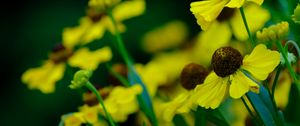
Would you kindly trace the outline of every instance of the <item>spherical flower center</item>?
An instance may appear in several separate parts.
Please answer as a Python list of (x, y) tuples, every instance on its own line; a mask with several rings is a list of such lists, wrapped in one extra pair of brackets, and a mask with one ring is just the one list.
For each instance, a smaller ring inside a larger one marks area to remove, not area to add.
[(235, 9), (226, 7), (224, 8), (223, 9), (220, 14), (217, 18), (218, 21), (223, 22), (221, 21), (226, 21), (231, 18), (234, 14)]
[(213, 53), (211, 64), (214, 71), (217, 75), (221, 77), (225, 77), (232, 74), (238, 70), (242, 64), (243, 57), (242, 56), (240, 53), (240, 52), (233, 48), (229, 47), (223, 47), (218, 49)]
[(206, 69), (202, 66), (198, 64), (193, 63), (189, 63), (191, 64), (186, 65), (183, 69), (181, 73), (180, 80), (181, 83), (184, 88), (188, 90), (194, 89), (198, 84), (202, 84), (204, 81), (209, 72), (208, 71), (207, 69)]

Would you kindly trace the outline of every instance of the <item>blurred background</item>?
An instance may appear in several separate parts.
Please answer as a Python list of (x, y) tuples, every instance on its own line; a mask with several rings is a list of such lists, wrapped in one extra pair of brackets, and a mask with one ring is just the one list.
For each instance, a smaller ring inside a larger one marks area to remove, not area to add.
[[(61, 115), (71, 112), (76, 111), (78, 106), (82, 105), (81, 94), (68, 88), (70, 77), (64, 77), (64, 80), (58, 82), (55, 93), (49, 94), (43, 94), (37, 90), (29, 90), (26, 85), (22, 84), (20, 78), (22, 74), (26, 69), (39, 66), (40, 63), (47, 58), (48, 54), (55, 45), (61, 42), (62, 35), (62, 31), (64, 27), (76, 26), (80, 17), (84, 16), (88, 0), (25, 0), (19, 1), (15, 0), (11, 0), (1, 6), (1, 42), (1, 65), (2, 75), (1, 79), (5, 80), (0, 82), (2, 86), (0, 89), (1, 100), (0, 104), (1, 110), (1, 125), (6, 126), (28, 125), (29, 126), (48, 126), (58, 125)], [(147, 0), (147, 10), (145, 14), (141, 16), (133, 18), (124, 22), (127, 26), (127, 32), (123, 34), (127, 46), (129, 50), (136, 62), (143, 63), (147, 62), (151, 56), (143, 51), (138, 45), (141, 38), (146, 32), (151, 30), (168, 22), (176, 19), (181, 20), (188, 24), (189, 28), (189, 39), (200, 31), (200, 27), (196, 23), (195, 19), (189, 10), (189, 4), (193, 1), (179, 0), (151, 0)]]

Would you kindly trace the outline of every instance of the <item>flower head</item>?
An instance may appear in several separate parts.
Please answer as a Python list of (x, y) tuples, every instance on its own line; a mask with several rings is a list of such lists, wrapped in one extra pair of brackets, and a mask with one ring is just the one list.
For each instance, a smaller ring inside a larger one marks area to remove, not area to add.
[[(273, 71), (275, 67), (279, 64), (280, 60), (280, 54), (276, 51), (272, 51), (267, 49), (264, 45), (261, 44), (256, 46), (253, 50), (250, 55), (246, 55), (243, 59), (238, 51), (232, 48), (228, 47), (224, 47), (217, 50), (214, 54), (212, 62), (213, 69), (214, 71), (209, 74), (205, 80), (203, 84), (196, 86), (195, 91), (193, 96), (196, 100), (197, 104), (203, 107), (212, 109), (217, 108), (228, 93), (231, 97), (236, 99), (241, 97), (250, 90), (257, 93), (259, 92), (259, 86), (253, 79), (261, 80), (265, 80), (269, 74), (269, 73)], [(249, 78), (244, 71), (248, 71), (252, 76), (254, 78)]]
[(82, 87), (89, 81), (89, 79), (92, 75), (92, 71), (90, 70), (80, 70), (76, 72), (72, 81), (71, 82), (70, 88), (75, 89)]
[(265, 28), (261, 31), (258, 31), (256, 34), (257, 39), (263, 42), (270, 41), (276, 41), (284, 38), (287, 37), (289, 30), (289, 26), (288, 22), (284, 22), (286, 21), (279, 23), (275, 25), (273, 25), (267, 28)]
[(77, 67), (81, 69), (88, 69), (95, 70), (101, 62), (102, 63), (108, 61), (112, 58), (112, 54), (110, 49), (109, 47), (105, 47), (94, 51), (91, 51), (87, 48), (81, 48), (75, 51), (71, 48), (63, 45), (59, 45), (53, 49), (49, 56), (48, 60), (44, 61), (42, 65), (38, 67), (28, 69), (22, 76), (22, 82), (28, 85), (30, 89), (38, 89), (42, 91), (44, 93), (51, 93), (55, 91), (55, 86), (56, 82), (62, 79), (66, 68), (66, 63), (73, 67)]

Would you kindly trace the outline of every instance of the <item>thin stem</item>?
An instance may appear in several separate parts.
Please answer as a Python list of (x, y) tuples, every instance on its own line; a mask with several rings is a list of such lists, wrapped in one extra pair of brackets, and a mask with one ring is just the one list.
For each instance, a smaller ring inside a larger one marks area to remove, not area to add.
[(107, 12), (113, 24), (113, 26), (115, 30), (114, 33), (115, 31), (116, 41), (117, 47), (121, 54), (124, 59), (124, 60), (128, 67), (129, 65), (131, 68), (132, 64), (132, 63), (129, 57), (129, 54), (128, 54), (126, 49), (123, 43), (124, 43), (122, 39), (121, 35), (117, 27), (117, 24), (115, 18), (114, 18), (111, 10), (108, 10)]
[(101, 96), (98, 92), (96, 88), (89, 82), (87, 82), (85, 86), (95, 94), (99, 102), (103, 108), (104, 111), (106, 116), (107, 117), (109, 122), (111, 126), (115, 126), (115, 125), (112, 118), (111, 117), (109, 113), (108, 113), (104, 104), (104, 102)]
[(105, 64), (107, 68), (110, 72), (112, 75), (113, 73), (113, 77), (114, 76), (126, 87), (130, 87), (130, 85), (128, 81), (122, 76), (111, 68), (111, 65), (110, 67), (107, 63)]
[(287, 52), (286, 51), (281, 44), (280, 41), (276, 41), (276, 43), (285, 61), (285, 65), (286, 65), (292, 77), (294, 82), (295, 82), (298, 89), (299, 91), (300, 89), (299, 84), (297, 79), (296, 74), (291, 65), (287, 57)]
[(289, 43), (290, 44), (294, 46), (296, 49), (298, 54), (298, 58), (300, 58), (300, 50), (298, 44), (294, 41), (290, 40), (285, 43), (285, 48), (287, 51), (288, 47)]
[[(113, 16), (112, 11), (113, 10), (109, 9), (108, 8), (107, 13), (113, 24), (113, 26), (115, 30), (114, 33), (115, 31), (116, 40), (117, 44), (116, 42), (117, 47), (120, 52), (120, 53), (124, 59), (125, 62), (128, 68), (129, 69), (135, 71), (133, 67), (133, 63), (130, 58), (128, 53), (123, 43), (124, 43), (120, 33), (117, 27), (117, 24), (115, 18)], [(151, 108), (147, 107), (147, 106), (144, 102), (142, 98), (143, 97), (138, 96), (138, 99), (142, 99), (138, 101), (143, 104), (141, 105), (144, 106), (146, 112), (144, 113), (148, 113), (150, 117), (149, 117), (154, 126), (157, 126), (158, 124), (157, 119), (156, 121), (155, 113), (153, 111), (152, 106)]]
[(250, 115), (255, 122), (261, 122), (259, 121), (258, 120), (253, 113), (248, 105), (243, 97), (241, 97), (243, 103)]
[(256, 44), (254, 40), (250, 30), (248, 26), (247, 20), (245, 15), (243, 7), (241, 7), (240, 10), (241, 15), (246, 29), (251, 42), (251, 47), (254, 48)]

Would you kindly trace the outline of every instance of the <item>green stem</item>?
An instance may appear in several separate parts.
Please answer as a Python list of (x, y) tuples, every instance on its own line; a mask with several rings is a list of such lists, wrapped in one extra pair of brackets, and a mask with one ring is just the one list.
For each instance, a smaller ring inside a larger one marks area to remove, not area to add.
[(248, 105), (243, 97), (241, 97), (241, 99), (243, 103), (250, 115), (256, 124), (258, 121), (260, 124), (260, 122), (255, 116)]
[(115, 31), (116, 41), (117, 47), (121, 54), (124, 59), (124, 60), (127, 65), (128, 66), (132, 66), (132, 63), (129, 57), (129, 54), (128, 54), (126, 49), (123, 43), (124, 43), (122, 39), (121, 35), (117, 27), (117, 24), (115, 18), (114, 18), (111, 10), (109, 9), (107, 12), (107, 13), (111, 20), (113, 24), (113, 26), (115, 30), (114, 33)]
[(277, 47), (278, 45), (279, 50), (281, 53), (285, 61), (285, 65), (286, 65), (289, 71), (291, 76), (292, 76), (294, 82), (295, 82), (298, 89), (299, 91), (300, 89), (299, 84), (297, 79), (296, 74), (291, 65), (287, 57), (287, 52), (283, 47), (280, 42), (281, 41), (276, 41)]
[(111, 65), (110, 67), (107, 63), (105, 64), (107, 68), (110, 72), (112, 75), (113, 73), (113, 77), (114, 76), (126, 87), (130, 87), (130, 85), (126, 79), (118, 73), (111, 68)]
[(298, 45), (295, 41), (290, 40), (288, 41), (287, 41), (285, 45), (285, 49), (288, 50), (288, 46), (289, 44), (293, 45), (296, 49), (298, 54), (298, 58), (300, 58), (300, 49)]
[[(120, 53), (124, 59), (125, 62), (127, 66), (130, 70), (134, 69), (133, 67), (133, 63), (130, 59), (129, 54), (128, 54), (126, 49), (123, 43), (124, 43), (120, 33), (117, 27), (117, 24), (115, 18), (113, 16), (112, 11), (113, 10), (109, 9), (108, 8), (107, 13), (113, 24), (113, 26), (115, 30), (114, 33), (115, 31), (116, 40), (117, 44), (116, 42), (117, 47), (120, 52)], [(141, 96), (138, 96), (138, 99), (142, 99), (138, 101), (143, 104), (142, 105), (146, 112), (145, 113), (149, 115), (150, 120), (152, 120), (153, 125), (156, 126), (158, 125), (158, 123), (156, 119), (155, 114), (152, 110), (153, 109), (149, 109), (144, 102)]]
[(115, 126), (115, 125), (112, 118), (111, 117), (107, 111), (106, 108), (104, 104), (104, 102), (100, 94), (99, 94), (97, 89), (89, 82), (87, 82), (85, 86), (95, 94), (99, 102), (103, 108), (104, 111), (106, 116), (107, 117), (109, 122), (111, 126)]
[(254, 48), (256, 44), (254, 40), (250, 30), (248, 26), (247, 20), (245, 15), (243, 7), (242, 8), (241, 6), (240, 11), (245, 27), (251, 42), (251, 47)]

